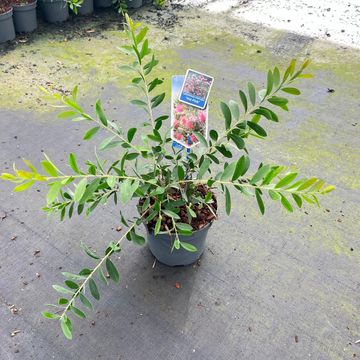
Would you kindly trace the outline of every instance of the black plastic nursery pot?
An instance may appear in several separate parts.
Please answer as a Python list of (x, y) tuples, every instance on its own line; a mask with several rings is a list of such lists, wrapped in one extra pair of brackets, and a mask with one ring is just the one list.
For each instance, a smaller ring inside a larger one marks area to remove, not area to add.
[(143, 0), (127, 0), (127, 4), (128, 8), (132, 9), (139, 8), (143, 5)]
[(37, 17), (36, 12), (37, 0), (36, 0), (28, 4), (20, 5), (13, 5), (13, 19), (16, 32), (23, 33), (28, 33), (34, 31), (37, 27)]
[(48, 22), (51, 23), (63, 22), (67, 20), (69, 17), (69, 11), (67, 2), (64, 0), (41, 0), (41, 7), (44, 19)]
[(179, 235), (179, 240), (182, 242), (186, 242), (192, 244), (197, 248), (197, 252), (191, 252), (184, 249), (182, 247), (178, 250), (172, 250), (173, 243), (175, 239), (175, 235), (170, 235), (166, 233), (162, 234), (154, 235), (154, 231), (148, 229), (148, 226), (145, 226), (147, 234), (147, 240), (149, 248), (151, 252), (159, 262), (169, 266), (184, 266), (189, 265), (197, 261), (203, 253), (205, 249), (205, 245), (208, 232), (213, 222), (206, 224), (202, 229), (193, 232), (192, 236), (187, 236)]
[(113, 3), (112, 4), (112, 0), (95, 0), (95, 7), (100, 8), (106, 8), (111, 7)]
[(13, 10), (12, 7), (9, 11), (0, 14), (0, 43), (1, 43), (15, 39), (16, 33), (15, 35), (15, 30), (13, 20)]
[(93, 13), (94, 11), (94, 0), (84, 0), (80, 7), (78, 9), (78, 14), (81, 15), (89, 15)]

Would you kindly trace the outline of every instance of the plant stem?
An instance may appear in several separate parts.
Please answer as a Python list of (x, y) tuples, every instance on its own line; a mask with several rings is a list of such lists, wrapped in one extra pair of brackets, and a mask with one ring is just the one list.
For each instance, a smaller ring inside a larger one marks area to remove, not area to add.
[[(86, 278), (73, 295), (71, 299), (67, 305), (64, 309), (59, 319), (60, 320), (65, 316), (67, 311), (69, 310), (73, 303), (75, 299), (81, 292), (84, 288), (87, 283), (106, 260), (108, 258), (113, 254), (113, 251), (109, 251), (99, 262), (91, 272)], [(134, 222), (134, 223), (118, 241), (114, 246), (118, 246), (123, 240), (130, 231), (136, 226), (136, 222)]]

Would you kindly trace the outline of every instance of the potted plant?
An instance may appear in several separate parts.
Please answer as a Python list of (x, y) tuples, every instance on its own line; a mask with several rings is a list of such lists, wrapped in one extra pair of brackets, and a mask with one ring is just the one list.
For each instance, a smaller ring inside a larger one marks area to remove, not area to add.
[(78, 14), (81, 15), (89, 15), (93, 13), (94, 11), (94, 0), (83, 0), (83, 1), (80, 5), (78, 9)]
[(142, 6), (143, 2), (143, 0), (126, 0), (126, 4), (129, 9), (133, 9), (140, 8)]
[(36, 12), (37, 0), (12, 0), (13, 12), (13, 18), (16, 32), (22, 33), (20, 32), (28, 33), (34, 31), (37, 27), (37, 17)]
[(10, 2), (5, 0), (0, 5), (0, 43), (1, 43), (15, 39), (15, 32), (13, 20), (13, 9), (11, 5), (10, 6)]
[(67, 20), (69, 18), (68, 1), (64, 0), (41, 0), (41, 5), (42, 13), (46, 22), (52, 23), (63, 22)]
[[(220, 106), (224, 119), (224, 128), (221, 132), (213, 129), (209, 132), (210, 138), (206, 139), (201, 133), (193, 133), (201, 143), (188, 155), (181, 150), (173, 147), (166, 115), (155, 115), (155, 111), (165, 98), (165, 92), (155, 93), (163, 81), (157, 77), (151, 77), (152, 72), (159, 62), (149, 47), (147, 28), (135, 23), (125, 14), (129, 45), (120, 46), (120, 50), (134, 59), (131, 65), (125, 65), (121, 69), (134, 72), (132, 83), (142, 97), (130, 102), (143, 109), (146, 118), (141, 128), (132, 127), (125, 132), (119, 124), (108, 119), (99, 100), (95, 103), (95, 116), (87, 113), (77, 101), (77, 87), (70, 96), (51, 94), (64, 108), (59, 118), (67, 118), (90, 125), (83, 137), (87, 142), (102, 130), (111, 135), (102, 141), (98, 149), (102, 154), (116, 148), (116, 161), (104, 161), (96, 152), (95, 161), (88, 160), (85, 165), (79, 164), (75, 155), (70, 152), (68, 161), (71, 171), (60, 170), (47, 155), (41, 163), (43, 170), (39, 171), (30, 161), (24, 159), (27, 169), (18, 169), (14, 164), (14, 173), (2, 173), (1, 179), (16, 183), (15, 192), (24, 191), (36, 183), (48, 184), (46, 213), (59, 213), (61, 219), (79, 214), (91, 214), (99, 205), (110, 201), (125, 204), (132, 200), (138, 209), (138, 215), (130, 218), (123, 213), (120, 206), (120, 219), (127, 229), (119, 240), (110, 242), (102, 255), (82, 243), (81, 247), (94, 263), (79, 271), (63, 272), (66, 285), (52, 285), (60, 295), (54, 310), (42, 312), (46, 318), (58, 320), (65, 337), (72, 339), (72, 323), (70, 315), (86, 318), (85, 310), (94, 308), (89, 298), (100, 299), (99, 282), (107, 284), (107, 274), (115, 282), (119, 282), (119, 272), (112, 259), (112, 255), (121, 251), (121, 243), (126, 239), (143, 246), (147, 240), (138, 232), (145, 226), (150, 249), (159, 260), (172, 265), (187, 264), (198, 259), (204, 248), (205, 237), (213, 222), (218, 217), (217, 196), (224, 196), (226, 214), (231, 212), (233, 196), (239, 195), (248, 196), (255, 199), (261, 213), (265, 212), (265, 198), (269, 198), (283, 206), (288, 211), (292, 213), (294, 206), (301, 207), (303, 202), (319, 205), (318, 196), (329, 193), (334, 187), (315, 177), (306, 178), (298, 176), (298, 172), (284, 166), (262, 163), (250, 171), (250, 157), (246, 142), (250, 136), (263, 139), (267, 136), (265, 128), (267, 122), (279, 122), (275, 107), (288, 111), (288, 100), (283, 95), (299, 95), (300, 91), (293, 85), (298, 79), (312, 77), (304, 72), (309, 63), (308, 59), (297, 68), (294, 59), (282, 74), (277, 67), (268, 71), (266, 88), (257, 93), (253, 84), (249, 81), (247, 92), (239, 90), (239, 101), (221, 102)], [(119, 149), (124, 150), (119, 157)]]

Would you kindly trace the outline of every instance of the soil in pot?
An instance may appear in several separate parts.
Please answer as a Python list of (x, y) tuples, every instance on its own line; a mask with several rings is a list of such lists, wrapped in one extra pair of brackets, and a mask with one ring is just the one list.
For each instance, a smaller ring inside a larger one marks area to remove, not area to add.
[(41, 0), (41, 7), (42, 11), (45, 21), (49, 22), (50, 23), (54, 23), (66, 21), (69, 17), (69, 13), (68, 6), (67, 2), (64, 0)]
[(95, 7), (100, 8), (107, 8), (112, 6), (112, 0), (95, 0)]
[(13, 10), (11, 4), (10, 6), (10, 1), (4, 0), (0, 2), (0, 43), (12, 40), (15, 38), (15, 31), (14, 27), (12, 13), (13, 15)]
[(36, 12), (37, 0), (12, 0), (13, 8), (13, 19), (16, 32), (22, 32), (26, 33), (34, 31), (37, 27), (37, 17)]
[[(192, 209), (196, 214), (196, 218), (193, 218), (190, 223), (194, 231), (191, 236), (179, 235), (180, 241), (190, 244), (196, 247), (197, 251), (192, 252), (188, 251), (181, 247), (179, 250), (172, 250), (175, 234), (161, 233), (155, 236), (154, 231), (155, 225), (158, 217), (153, 218), (146, 226), (148, 243), (150, 250), (157, 260), (166, 265), (171, 266), (183, 266), (191, 264), (198, 260), (205, 249), (205, 243), (208, 230), (216, 218), (217, 210), (217, 201), (215, 195), (212, 193), (212, 202), (206, 206), (198, 204), (193, 206)], [(172, 219), (164, 214), (162, 219), (161, 232), (165, 232), (172, 227)], [(182, 205), (178, 214), (180, 218), (179, 222), (185, 223), (189, 224), (189, 219), (187, 214), (186, 205)], [(199, 185), (196, 190), (196, 196), (204, 198), (211, 191), (206, 185)], [(182, 200), (181, 192), (175, 192), (169, 195), (173, 201)], [(141, 199), (138, 204), (142, 206), (145, 199)], [(150, 204), (154, 203), (156, 199), (151, 199)], [(144, 216), (149, 215), (145, 212)]]
[(78, 13), (80, 15), (89, 15), (93, 13), (94, 11), (94, 0), (84, 0), (80, 8), (79, 6)]

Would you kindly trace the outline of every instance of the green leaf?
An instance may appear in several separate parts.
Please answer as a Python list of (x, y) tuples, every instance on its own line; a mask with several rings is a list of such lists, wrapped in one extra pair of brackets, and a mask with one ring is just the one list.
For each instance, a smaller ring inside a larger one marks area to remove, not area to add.
[(311, 178), (306, 181), (300, 186), (299, 187), (297, 190), (300, 191), (304, 190), (308, 188), (314, 184), (318, 179), (314, 177), (312, 178)]
[(67, 110), (69, 111), (65, 111), (58, 114), (57, 117), (60, 119), (64, 119), (72, 117), (78, 114), (76, 113), (78, 112), (76, 112), (72, 110)]
[(248, 86), (249, 97), (252, 104), (254, 106), (256, 102), (256, 91), (254, 85), (250, 82), (249, 81)]
[(49, 174), (49, 175), (53, 177), (57, 177), (58, 175), (58, 173), (56, 167), (50, 162), (42, 159), (41, 164), (45, 172)]
[(50, 185), (50, 188), (47, 194), (47, 203), (50, 204), (54, 201), (55, 201), (58, 196), (60, 190), (62, 186), (61, 182), (57, 182)]
[(107, 138), (99, 145), (99, 150), (102, 151), (110, 149), (118, 146), (122, 144), (123, 142), (119, 140), (114, 140), (115, 138), (116, 137), (112, 136)]
[(300, 90), (296, 89), (298, 88), (290, 87), (284, 87), (286, 88), (282, 88), (281, 90), (287, 93), (294, 95), (299, 95), (301, 94)]
[(269, 70), (267, 76), (267, 84), (266, 95), (270, 94), (273, 87), (273, 74), (271, 70)]
[(95, 126), (97, 127), (94, 127), (90, 129), (84, 134), (83, 139), (85, 140), (89, 140), (99, 131), (100, 127), (99, 126)]
[(227, 131), (230, 128), (231, 124), (232, 117), (230, 109), (226, 103), (222, 102), (220, 102), (221, 111), (222, 111), (225, 121), (225, 127)]
[(254, 185), (264, 178), (266, 176), (270, 169), (270, 167), (269, 165), (265, 165), (261, 167), (257, 170), (257, 171), (253, 176), (250, 181), (250, 183)]
[(97, 116), (103, 125), (106, 126), (108, 125), (108, 122), (106, 117), (104, 113), (102, 108), (101, 101), (99, 100), (97, 100), (95, 107), (95, 109)]
[(111, 279), (115, 282), (118, 283), (120, 278), (119, 273), (116, 267), (113, 263), (108, 257), (106, 260), (106, 268), (109, 274)]
[(202, 163), (199, 169), (198, 175), (197, 178), (200, 179), (203, 177), (208, 170), (210, 166), (211, 162), (208, 158), (205, 158)]
[(89, 280), (89, 289), (92, 296), (97, 300), (101, 299), (100, 298), (100, 295), (98, 289), (98, 288), (95, 282), (91, 277)]
[(210, 138), (215, 141), (219, 140), (218, 139), (218, 133), (217, 131), (212, 129), (211, 131), (210, 129), (209, 135), (210, 133)]
[(277, 192), (273, 190), (269, 190), (268, 192), (271, 199), (275, 201), (277, 201), (281, 199), (281, 195)]
[(131, 99), (130, 103), (137, 106), (144, 107), (146, 108), (147, 107), (147, 103), (142, 100), (136, 99), (132, 100)]
[(69, 300), (65, 298), (59, 298), (58, 303), (60, 305), (65, 305), (69, 303)]
[(120, 186), (120, 195), (121, 201), (125, 204), (130, 201), (130, 200), (137, 189), (139, 185), (139, 181), (138, 180), (134, 181), (129, 179), (127, 179), (123, 181)]
[(275, 186), (275, 188), (280, 188), (284, 187), (292, 182), (296, 178), (298, 174), (296, 173), (290, 173), (281, 179)]
[(75, 306), (71, 306), (70, 308), (72, 312), (80, 318), (84, 318), (82, 319), (86, 318), (86, 317), (85, 313), (76, 307)]
[(276, 89), (279, 86), (280, 82), (280, 72), (278, 68), (276, 67), (274, 68), (273, 77), (273, 84)]
[(66, 280), (65, 283), (70, 289), (78, 289), (79, 286), (74, 281), (70, 280)]
[(204, 136), (199, 132), (195, 131), (194, 134), (197, 138), (201, 144), (202, 146), (207, 147), (208, 147), (208, 144)]
[(132, 141), (137, 130), (137, 128), (131, 128), (128, 130), (127, 137), (129, 142), (131, 142)]
[(176, 227), (180, 230), (189, 231), (193, 231), (193, 229), (191, 225), (184, 223), (178, 222), (180, 223), (176, 223)]
[(72, 153), (70, 153), (69, 156), (69, 162), (70, 166), (75, 173), (79, 174), (81, 173), (78, 167), (75, 155)]
[(248, 108), (247, 99), (246, 95), (245, 94), (242, 90), (239, 90), (239, 95), (244, 108), (246, 114)]
[(179, 220), (180, 218), (176, 213), (170, 210), (164, 209), (162, 209), (162, 213), (163, 213), (168, 216), (175, 219), (175, 220)]
[(298, 207), (301, 208), (302, 206), (302, 200), (300, 196), (296, 194), (292, 194), (292, 196)]
[(161, 227), (161, 219), (159, 216), (156, 222), (154, 232), (156, 236), (160, 231)]
[(154, 108), (161, 104), (161, 103), (164, 99), (165, 97), (165, 93), (163, 93), (155, 97), (151, 100), (152, 104), (152, 106), (150, 107)]
[(236, 160), (235, 162), (230, 163), (224, 170), (220, 178), (221, 181), (225, 181), (232, 178), (234, 174), (237, 164)]
[(229, 103), (229, 107), (231, 112), (232, 118), (236, 119), (235, 120), (235, 121), (239, 121), (240, 115), (240, 109), (238, 103), (232, 100), (230, 100)]
[(69, 294), (73, 295), (73, 292), (61, 286), (57, 285), (52, 285), (53, 288), (58, 292), (64, 294)]
[(141, 246), (143, 246), (145, 243), (145, 239), (144, 237), (139, 235), (134, 232), (136, 231), (131, 231), (130, 233), (130, 237), (132, 241)]
[(93, 307), (91, 303), (87, 298), (86, 296), (81, 293), (79, 294), (80, 300), (84, 306), (91, 310), (93, 310)]
[(60, 322), (61, 328), (65, 337), (70, 340), (72, 339), (72, 328), (70, 319), (65, 316), (60, 320)]
[(245, 148), (245, 143), (241, 136), (231, 133), (229, 136), (233, 141), (239, 150), (241, 150)]
[(247, 123), (250, 128), (255, 131), (255, 133), (259, 135), (259, 136), (266, 137), (267, 135), (266, 131), (259, 125), (253, 122), (249, 121)]
[(233, 175), (232, 180), (233, 181), (237, 180), (239, 177), (245, 174), (249, 167), (250, 163), (249, 157), (246, 155), (244, 155), (237, 161), (235, 170)]
[(148, 29), (149, 28), (145, 27), (141, 29), (141, 30), (136, 37), (136, 43), (139, 44), (140, 44), (145, 37), (147, 33)]
[(41, 313), (43, 317), (50, 319), (56, 319), (60, 318), (60, 315), (52, 313), (47, 311), (44, 311)]
[(335, 186), (331, 185), (328, 186), (320, 192), (323, 194), (325, 194), (330, 192), (334, 190), (335, 190)]
[(79, 275), (70, 273), (68, 272), (62, 272), (62, 275), (67, 278), (73, 280), (83, 280), (84, 278), (84, 276)]
[[(95, 253), (81, 241), (81, 242), (80, 246), (85, 253), (90, 257), (94, 259), (101, 259), (95, 254), (97, 253)], [(89, 275), (87, 274), (79, 274), (82, 275)]]
[(15, 187), (14, 187), (13, 191), (16, 192), (20, 192), (25, 190), (31, 187), (34, 183), (34, 181), (28, 181), (30, 182), (26, 182), (22, 184), (18, 185)]
[(100, 267), (98, 271), (98, 275), (99, 279), (104, 285), (108, 285), (108, 282), (105, 276), (102, 268)]
[(269, 102), (274, 105), (282, 107), (288, 103), (288, 100), (285, 98), (274, 96), (272, 96), (272, 97), (268, 99), (268, 103)]
[(282, 204), (285, 208), (287, 210), (290, 212), (293, 212), (293, 208), (289, 201), (287, 199), (283, 194), (279, 194), (281, 195), (281, 202)]
[(84, 178), (77, 184), (74, 195), (74, 202), (79, 202), (83, 196), (85, 192), (87, 184), (87, 180), (88, 179)]
[[(140, 57), (141, 59), (145, 57), (150, 51), (148, 45), (148, 39), (146, 39), (143, 43), (140, 53)], [(136, 49), (135, 50), (136, 52)]]
[(190, 252), (196, 252), (197, 250), (197, 248), (193, 245), (189, 243), (185, 242), (180, 242), (181, 247)]
[(260, 190), (257, 187), (255, 190), (255, 194), (256, 198), (261, 214), (264, 215), (265, 209), (264, 204), (262, 199)]
[(227, 187), (225, 185), (225, 204), (226, 214), (229, 215), (230, 215), (231, 209), (231, 196), (229, 191)]

